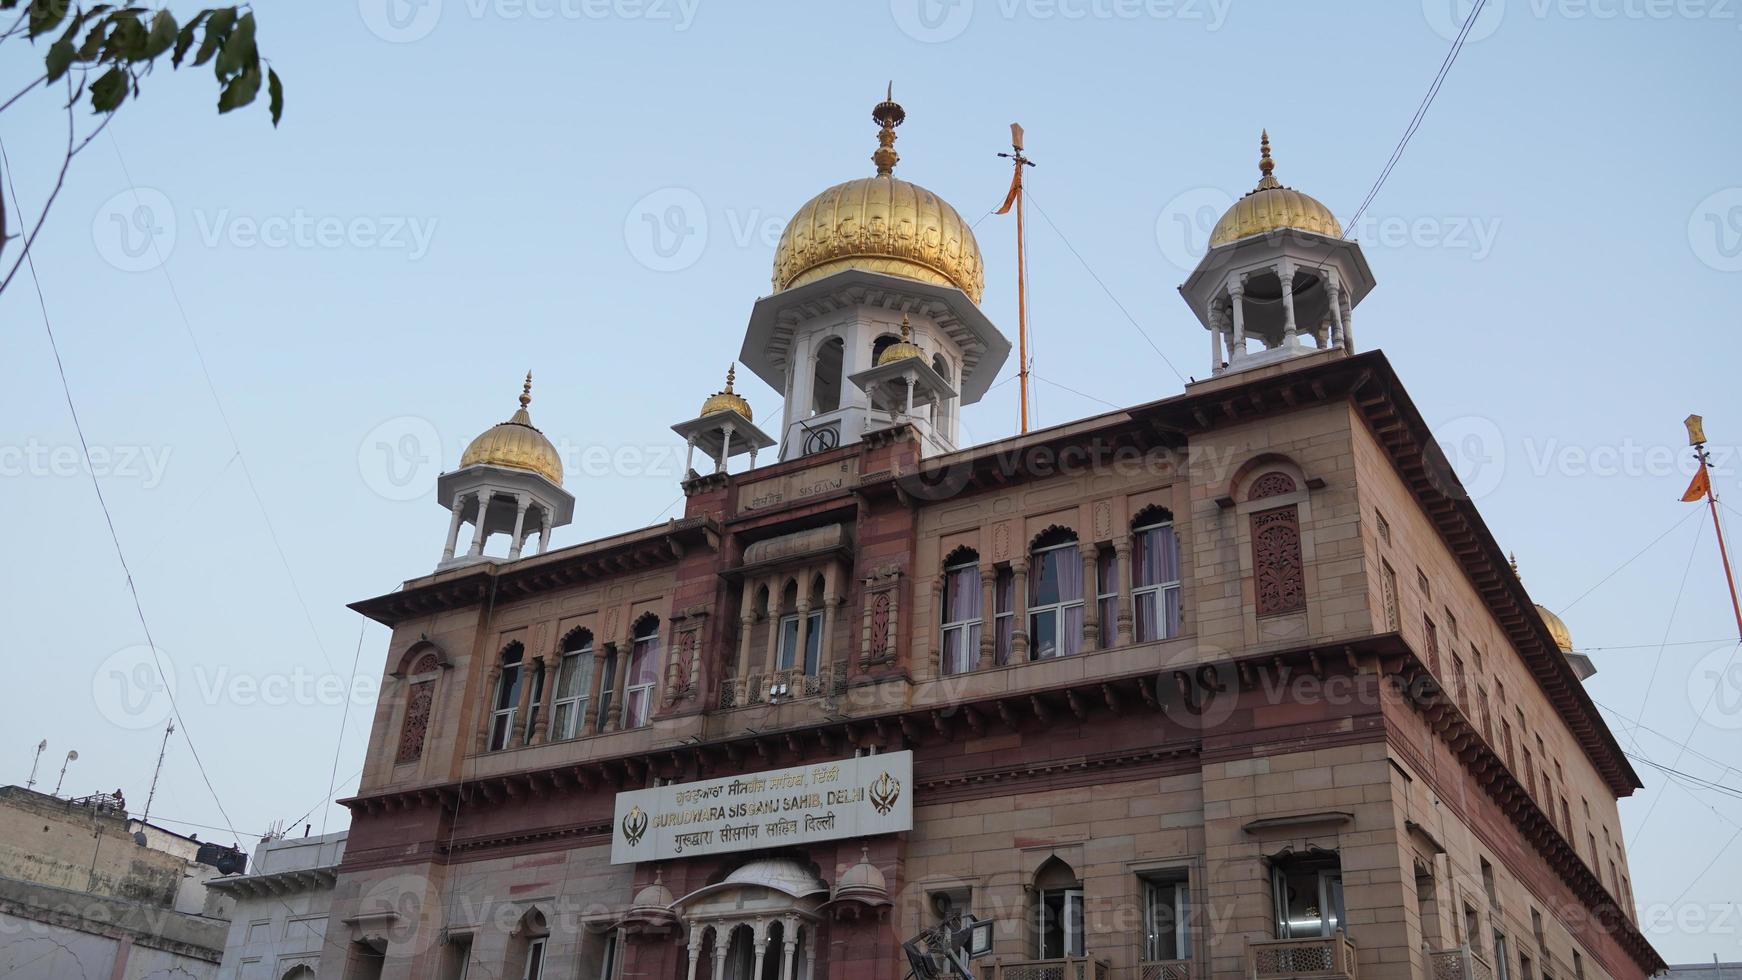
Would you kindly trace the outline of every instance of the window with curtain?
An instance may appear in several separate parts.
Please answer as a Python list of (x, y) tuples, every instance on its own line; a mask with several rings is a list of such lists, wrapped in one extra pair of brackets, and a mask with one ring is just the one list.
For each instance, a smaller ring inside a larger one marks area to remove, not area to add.
[[(790, 670), (800, 664), (798, 652), (801, 616), (793, 614), (780, 619), (777, 652), (777, 670)], [(823, 614), (821, 610), (808, 612), (804, 618), (810, 622), (805, 639), (802, 663), (804, 674), (815, 677), (819, 666)]]
[(589, 701), (595, 659), (591, 632), (583, 629), (572, 632), (564, 641), (554, 690), (552, 740), (570, 739), (580, 734)]
[(995, 600), (994, 629), (995, 639), (995, 660), (997, 665), (1002, 666), (1010, 664), (1013, 647), (1014, 625), (1014, 575), (1011, 568), (1004, 566), (997, 569), (994, 588)]
[(528, 708), (523, 734), (523, 744), (531, 744), (542, 701), (546, 679), (543, 663), (534, 663), (531, 667), (530, 677), (531, 685)]
[(1075, 535), (1066, 531), (1044, 536), (1031, 555), (1029, 577), (1029, 660), (1036, 660), (1075, 654), (1080, 648), (1084, 597), (1081, 553)]
[(500, 668), (492, 708), (489, 747), (492, 752), (507, 748), (511, 739), (518, 707), (523, 670), (523, 646), (518, 643), (512, 643), (501, 653)]
[(659, 659), (659, 618), (649, 615), (638, 621), (629, 660), (626, 682), (623, 728), (634, 728), (646, 725), (650, 717)]
[(944, 574), (941, 669), (944, 674), (955, 674), (972, 670), (977, 664), (982, 627), (982, 580), (976, 557), (947, 567)]
[(1133, 529), (1132, 558), (1134, 633), (1137, 642), (1147, 642), (1179, 635), (1181, 619), (1181, 591), (1177, 537), (1170, 512), (1161, 511), (1139, 516), (1139, 525)]
[(1117, 641), (1118, 578), (1117, 567), (1117, 556), (1112, 549), (1103, 548), (1098, 550), (1096, 563), (1097, 581), (1096, 587), (1098, 626), (1098, 646), (1103, 649), (1114, 647)]

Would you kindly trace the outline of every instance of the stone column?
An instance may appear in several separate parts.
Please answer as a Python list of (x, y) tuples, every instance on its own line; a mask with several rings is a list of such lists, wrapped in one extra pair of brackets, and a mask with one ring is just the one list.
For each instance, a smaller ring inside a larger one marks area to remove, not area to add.
[(716, 473), (722, 473), (726, 471), (730, 454), (730, 446), (735, 427), (732, 423), (727, 423), (722, 426), (722, 442), (720, 456), (717, 462)]
[(1099, 634), (1099, 610), (1098, 550), (1093, 544), (1081, 549), (1083, 593), (1082, 637), (1078, 652), (1091, 652), (1098, 646)]
[(561, 669), (562, 660), (560, 655), (553, 658), (542, 655), (537, 658), (538, 662), (546, 665), (544, 682), (541, 694), (539, 707), (532, 737), (533, 743), (545, 743), (552, 714), (557, 675)]
[(1247, 353), (1243, 305), (1243, 298), (1245, 286), (1243, 274), (1239, 281), (1228, 285), (1229, 309), (1232, 322), (1232, 341), (1229, 360), (1231, 365), (1238, 362), (1245, 357)]
[(714, 930), (713, 970), (713, 980), (724, 980), (725, 966), (730, 942), (731, 932), (728, 928), (722, 936), (722, 932), (717, 926)]
[(741, 682), (748, 677), (755, 610), (755, 584), (745, 580), (741, 601), (740, 628), (735, 678)]
[(686, 437), (686, 454), (685, 473), (693, 472), (693, 455), (696, 443), (694, 434)]
[(1327, 301), (1327, 314), (1330, 324), (1330, 346), (1346, 346), (1342, 331), (1342, 324), (1339, 277), (1334, 269), (1327, 269), (1324, 282), (1324, 289)]
[(529, 658), (524, 655), (520, 665), (521, 674), (519, 688), (519, 694), (513, 728), (508, 743), (510, 747), (518, 747), (526, 744), (526, 729), (531, 701), (531, 693), (537, 673), (535, 666), (543, 663), (543, 657)]
[(794, 667), (803, 672), (805, 653), (808, 648), (808, 641), (810, 632), (809, 621), (810, 600), (807, 590), (801, 591), (796, 607), (798, 618), (797, 640), (794, 661)]
[(616, 668), (612, 688), (611, 701), (606, 731), (620, 731), (625, 716), (626, 684), (633, 647), (633, 640), (628, 645), (615, 649)]
[(1209, 331), (1210, 335), (1212, 359), (1212, 376), (1222, 373), (1224, 369), (1223, 342), (1222, 333), (1224, 321), (1217, 305), (1212, 301), (1209, 312), (1210, 322)]
[(910, 373), (904, 377), (905, 385), (905, 399), (904, 416), (911, 417), (913, 410), (915, 379), (913, 375)]
[(516, 494), (517, 506), (516, 516), (512, 534), (509, 558), (513, 560), (519, 558), (523, 547), (523, 535), (526, 514), (531, 504), (531, 499), (527, 494)]
[(442, 558), (446, 561), (453, 559), (455, 555), (459, 530), (462, 524), (464, 505), (467, 498), (463, 495), (458, 495), (453, 503), (449, 529)]
[(687, 957), (686, 980), (696, 980), (697, 967), (704, 935), (703, 927), (697, 926), (692, 928), (691, 935), (687, 948)]
[(751, 975), (751, 980), (761, 980), (763, 973), (763, 967), (768, 939), (767, 938), (767, 923), (758, 921), (754, 927), (754, 963)]
[(1121, 646), (1133, 642), (1134, 634), (1131, 557), (1131, 539), (1129, 535), (1122, 535), (1114, 539), (1118, 581), (1117, 620), (1117, 641)]
[(541, 507), (539, 550), (540, 555), (548, 550), (551, 529), (551, 515), (548, 509)]
[[(834, 665), (830, 641), (834, 634), (837, 609), (841, 601), (838, 591), (838, 568), (832, 560), (824, 568), (824, 599), (822, 623), (822, 637), (819, 647), (819, 664)], [(845, 669), (844, 664), (835, 676), (844, 677)], [(833, 693), (834, 677), (830, 677), (829, 693)]]
[(798, 923), (795, 917), (787, 917), (782, 919), (783, 930), (782, 935), (783, 951), (780, 980), (794, 980), (794, 970), (798, 940)]
[(769, 675), (778, 668), (778, 646), (780, 629), (779, 624), (784, 612), (783, 605), (784, 590), (778, 578), (770, 578), (768, 586), (769, 597), (768, 608), (768, 616), (769, 628), (764, 673)]
[(1011, 658), (1012, 663), (1025, 662), (1028, 658), (1029, 644), (1027, 606), (1028, 576), (1028, 564), (1025, 558), (1012, 561), (1011, 565), (1013, 573), (1013, 636)]
[(482, 752), (488, 748), (489, 737), (493, 722), (496, 695), (502, 672), (499, 660), (491, 666), (487, 674), (485, 687), (486, 705), (483, 714), (483, 722), (478, 732), (477, 743), (477, 751)]
[(1281, 289), (1281, 294), (1284, 316), (1284, 333), (1282, 345), (1286, 348), (1294, 348), (1299, 347), (1294, 299), (1292, 288), (1295, 273), (1291, 262), (1284, 260), (1277, 265), (1277, 273)]
[(996, 620), (996, 568), (989, 564), (982, 564), (979, 568), (982, 593), (981, 625), (977, 667), (983, 670), (995, 666)]
[(1352, 311), (1350, 298), (1348, 290), (1339, 288), (1339, 306), (1341, 310), (1342, 334), (1343, 346), (1352, 353), (1356, 350), (1352, 338)]
[(477, 494), (478, 504), (478, 509), (474, 525), (475, 529), (468, 554), (472, 556), (482, 555), (487, 535), (485, 529), (489, 504), (495, 492), (489, 490), (482, 490)]

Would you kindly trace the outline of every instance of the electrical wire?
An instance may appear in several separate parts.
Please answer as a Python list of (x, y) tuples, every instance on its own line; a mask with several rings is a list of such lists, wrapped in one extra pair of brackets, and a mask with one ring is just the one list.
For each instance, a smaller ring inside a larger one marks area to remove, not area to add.
[(1557, 610), (1557, 614), (1563, 615), (1579, 602), (1607, 582), (1678, 528), (1698, 512), (1690, 511), (1641, 549), (1568, 604)]

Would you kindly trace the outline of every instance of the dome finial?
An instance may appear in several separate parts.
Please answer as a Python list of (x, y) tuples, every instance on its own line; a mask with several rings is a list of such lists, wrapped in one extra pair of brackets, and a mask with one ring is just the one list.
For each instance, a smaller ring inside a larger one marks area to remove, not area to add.
[(530, 392), (532, 381), (532, 373), (529, 369), (527, 373), (524, 381), (522, 393), (519, 397), (519, 403), (522, 409), (525, 409), (529, 404), (531, 400)]
[(735, 369), (735, 363), (729, 364), (724, 391), (726, 394), (734, 393)]
[(872, 156), (878, 176), (891, 176), (899, 157), (893, 147), (896, 138), (895, 129), (905, 120), (905, 113), (902, 107), (892, 99), (892, 81), (889, 82), (885, 100), (874, 107), (872, 117), (880, 125), (879, 146)]
[(1257, 189), (1263, 189), (1281, 187), (1280, 182), (1273, 176), (1274, 162), (1272, 158), (1267, 129), (1263, 129), (1261, 133), (1261, 157), (1259, 167), (1262, 175)]

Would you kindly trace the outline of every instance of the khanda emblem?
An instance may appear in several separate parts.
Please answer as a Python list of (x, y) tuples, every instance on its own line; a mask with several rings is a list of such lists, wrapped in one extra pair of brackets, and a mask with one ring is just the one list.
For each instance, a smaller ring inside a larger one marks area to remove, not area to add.
[(637, 806), (632, 806), (631, 810), (624, 816), (621, 825), (624, 836), (628, 844), (632, 846), (637, 845), (644, 835), (648, 826), (648, 816)]
[(869, 799), (879, 815), (887, 815), (894, 807), (900, 795), (901, 783), (885, 771), (869, 786)]

